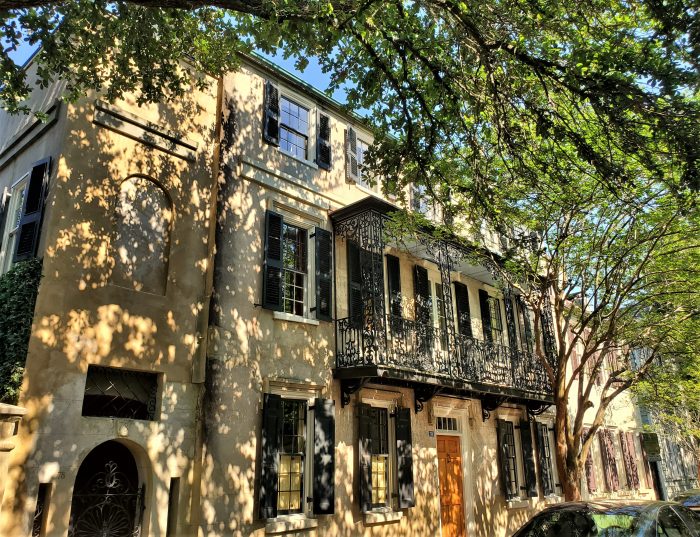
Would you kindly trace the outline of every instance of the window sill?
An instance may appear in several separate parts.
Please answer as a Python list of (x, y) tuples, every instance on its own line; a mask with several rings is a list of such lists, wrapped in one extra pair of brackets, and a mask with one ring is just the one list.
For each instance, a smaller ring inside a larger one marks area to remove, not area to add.
[(318, 520), (306, 516), (302, 514), (296, 515), (283, 515), (270, 520), (266, 523), (265, 530), (265, 534), (277, 534), (295, 531), (301, 531), (314, 529), (318, 527)]
[(290, 322), (294, 322), (304, 324), (315, 326), (319, 326), (319, 321), (315, 319), (306, 318), (304, 317), (284, 312), (275, 311), (273, 314), (273, 318), (277, 320), (281, 320)]
[(376, 511), (368, 512), (364, 514), (364, 520), (365, 524), (369, 525), (382, 524), (394, 523), (400, 521), (403, 516), (403, 512), (399, 511), (383, 510), (385, 511)]
[(522, 509), (527, 508), (530, 506), (530, 502), (528, 500), (522, 499), (510, 499), (512, 500), (507, 500), (507, 508), (510, 509)]
[(557, 495), (550, 495), (545, 497), (544, 496), (545, 503), (548, 504), (554, 504), (559, 503), (564, 501), (564, 497)]
[(283, 149), (278, 147), (279, 152), (287, 157), (291, 158), (313, 169), (317, 170), (319, 169), (318, 165), (314, 162), (310, 160), (306, 160), (295, 155)]

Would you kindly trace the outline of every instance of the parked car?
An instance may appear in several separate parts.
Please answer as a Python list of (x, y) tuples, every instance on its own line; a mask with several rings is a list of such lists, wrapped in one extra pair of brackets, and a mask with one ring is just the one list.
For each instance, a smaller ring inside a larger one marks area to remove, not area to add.
[(700, 537), (700, 515), (678, 504), (670, 502), (617, 503), (611, 502), (571, 502), (551, 506), (538, 513), (513, 535), (513, 537), (689, 537)]
[(700, 489), (690, 489), (676, 495), (673, 500), (690, 509), (694, 511), (700, 511)]

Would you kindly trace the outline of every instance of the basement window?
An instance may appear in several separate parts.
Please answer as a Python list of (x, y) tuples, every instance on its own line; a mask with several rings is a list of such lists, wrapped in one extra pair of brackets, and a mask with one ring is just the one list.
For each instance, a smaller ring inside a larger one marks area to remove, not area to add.
[(156, 404), (158, 389), (158, 374), (90, 365), (88, 369), (82, 409), (82, 416), (152, 420), (156, 419)]

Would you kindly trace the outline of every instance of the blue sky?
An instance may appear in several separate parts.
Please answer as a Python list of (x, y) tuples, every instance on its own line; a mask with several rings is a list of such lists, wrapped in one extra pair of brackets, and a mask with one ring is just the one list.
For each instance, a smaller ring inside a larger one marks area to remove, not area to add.
[[(323, 73), (314, 58), (310, 58), (308, 66), (304, 71), (300, 71), (295, 68), (295, 59), (291, 57), (285, 60), (281, 52), (271, 55), (260, 52), (260, 54), (273, 62), (277, 65), (301, 78), (309, 84), (322, 91), (327, 89), (330, 78), (328, 75)], [(30, 46), (26, 43), (22, 43), (17, 51), (12, 52), (11, 55), (16, 64), (22, 65), (29, 59), (36, 49), (36, 47)], [(342, 89), (334, 92), (332, 97), (336, 100), (342, 103), (346, 102), (345, 94)]]

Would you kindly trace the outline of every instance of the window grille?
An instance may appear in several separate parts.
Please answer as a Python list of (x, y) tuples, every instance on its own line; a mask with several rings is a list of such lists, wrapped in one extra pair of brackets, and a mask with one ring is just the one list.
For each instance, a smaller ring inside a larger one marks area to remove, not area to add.
[(158, 375), (154, 373), (139, 372), (115, 368), (96, 366), (91, 365), (88, 369), (84, 394), (82, 412), (83, 416), (104, 417), (149, 420), (155, 420), (158, 385)]

